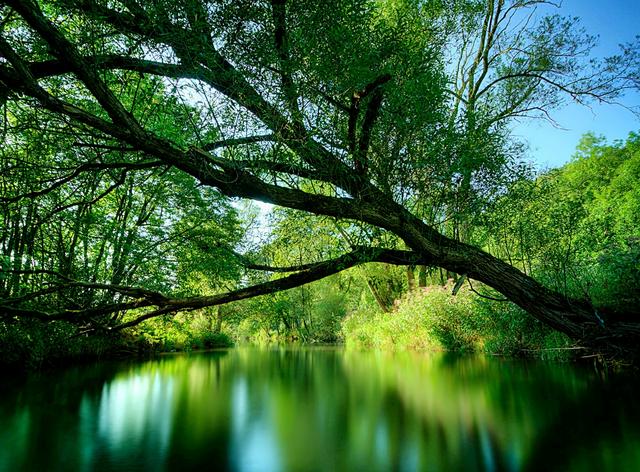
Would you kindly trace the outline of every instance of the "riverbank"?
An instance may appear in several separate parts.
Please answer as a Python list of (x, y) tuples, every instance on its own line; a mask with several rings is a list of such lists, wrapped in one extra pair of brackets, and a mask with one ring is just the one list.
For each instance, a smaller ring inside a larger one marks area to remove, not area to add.
[[(513, 304), (484, 299), (466, 287), (461, 288), (452, 296), (453, 287), (451, 282), (443, 287), (437, 285), (415, 289), (400, 299), (390, 312), (363, 309), (348, 314), (338, 326), (335, 338), (349, 349), (361, 350), (477, 353), (507, 357), (522, 357), (558, 361), (596, 360), (611, 364), (612, 359), (584, 349), (566, 336), (551, 329), (532, 318)], [(221, 332), (209, 331), (211, 324), (201, 313), (186, 318), (182, 315), (168, 321), (155, 320), (116, 334), (97, 334), (78, 336), (74, 326), (61, 322), (45, 324), (37, 322), (25, 322), (5, 325), (0, 335), (0, 366), (14, 370), (31, 371), (104, 360), (149, 357), (165, 352), (193, 351), (232, 346), (236, 342), (286, 343), (289, 339), (267, 336), (248, 338), (240, 331)], [(614, 365), (629, 365), (623, 360), (616, 359)], [(309, 344), (297, 340), (300, 345)]]
[(342, 321), (342, 334), (346, 346), (365, 349), (470, 352), (515, 357), (532, 357), (550, 360), (570, 360), (583, 354), (582, 349), (566, 336), (542, 324), (511, 303), (505, 303), (484, 299), (464, 287), (459, 290), (455, 296), (451, 296), (453, 288), (451, 283), (444, 286), (433, 286), (417, 289), (404, 296), (390, 312), (355, 311)]
[(174, 339), (169, 337), (162, 338), (152, 337), (141, 331), (121, 332), (108, 334), (96, 333), (78, 336), (73, 326), (63, 322), (44, 324), (37, 322), (23, 322), (4, 326), (0, 336), (0, 367), (5, 370), (18, 371), (36, 371), (96, 361), (135, 358), (149, 358), (165, 352), (185, 352), (233, 346), (233, 340), (225, 333), (193, 333), (178, 342)]

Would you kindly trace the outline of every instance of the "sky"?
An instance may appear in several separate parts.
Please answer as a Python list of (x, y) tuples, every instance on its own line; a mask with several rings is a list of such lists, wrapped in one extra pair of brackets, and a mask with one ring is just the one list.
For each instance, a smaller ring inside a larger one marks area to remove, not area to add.
[[(529, 154), (540, 168), (558, 167), (570, 160), (583, 133), (590, 132), (604, 136), (610, 143), (616, 140), (624, 140), (631, 131), (640, 131), (640, 119), (622, 106), (606, 105), (593, 105), (591, 109), (577, 105), (570, 105), (551, 114), (562, 129), (556, 128), (549, 123), (541, 121), (528, 121), (520, 123), (514, 130), (515, 135), (525, 138), (529, 143)], [(566, 16), (577, 16), (589, 33), (599, 36), (599, 46), (593, 51), (596, 56), (609, 56), (619, 52), (618, 44), (632, 41), (640, 32), (640, 0), (563, 0), (561, 8), (548, 10)], [(626, 95), (621, 101), (625, 106), (640, 106), (640, 92)]]

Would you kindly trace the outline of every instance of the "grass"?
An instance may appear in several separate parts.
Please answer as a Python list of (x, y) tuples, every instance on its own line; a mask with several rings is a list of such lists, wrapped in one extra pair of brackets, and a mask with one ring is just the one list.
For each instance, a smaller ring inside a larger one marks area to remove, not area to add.
[(565, 359), (571, 355), (571, 351), (565, 348), (572, 346), (570, 340), (562, 334), (554, 331), (539, 322), (511, 303), (490, 301), (479, 297), (468, 289), (462, 288), (455, 297), (451, 295), (452, 288), (450, 284), (446, 286), (433, 286), (416, 290), (399, 301), (394, 310), (388, 313), (367, 311), (355, 311), (345, 318), (342, 324), (342, 335), (347, 347), (389, 350), (415, 350), (477, 352), (514, 356), (535, 355), (539, 357)]

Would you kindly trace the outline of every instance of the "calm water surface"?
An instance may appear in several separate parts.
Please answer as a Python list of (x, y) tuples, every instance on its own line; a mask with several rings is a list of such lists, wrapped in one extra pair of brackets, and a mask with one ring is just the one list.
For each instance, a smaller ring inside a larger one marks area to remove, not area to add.
[(481, 470), (640, 471), (640, 409), (638, 378), (616, 375), (605, 376), (595, 370), (560, 364), (408, 353), (396, 354), (350, 352), (335, 348), (238, 349), (201, 354), (169, 356), (142, 363), (107, 363), (20, 379), (3, 378), (0, 388), (0, 471), (139, 470), (338, 471), (370, 471), (419, 470), (464, 471)]

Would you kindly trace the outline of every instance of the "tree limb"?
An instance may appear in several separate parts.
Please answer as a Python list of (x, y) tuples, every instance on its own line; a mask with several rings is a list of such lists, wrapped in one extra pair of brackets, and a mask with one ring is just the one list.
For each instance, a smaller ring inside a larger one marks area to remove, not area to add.
[(278, 139), (274, 133), (260, 135), (250, 136), (235, 138), (230, 138), (217, 141), (201, 146), (202, 149), (206, 151), (212, 151), (219, 148), (228, 147), (247, 144), (269, 141), (275, 141)]
[(354, 266), (369, 262), (382, 262), (398, 265), (409, 265), (428, 262), (430, 259), (415, 252), (368, 247), (360, 247), (351, 252), (330, 260), (299, 266), (302, 270), (289, 276), (218, 295), (182, 298), (171, 298), (159, 293), (142, 288), (105, 284), (71, 281), (61, 286), (60, 290), (72, 287), (79, 287), (117, 292), (137, 300), (78, 310), (65, 310), (54, 313), (47, 313), (37, 310), (12, 306), (16, 299), (0, 300), (0, 316), (11, 317), (19, 316), (47, 321), (62, 320), (74, 323), (86, 323), (98, 317), (135, 309), (156, 306), (158, 309), (130, 321), (110, 328), (112, 330), (120, 330), (137, 324), (151, 317), (163, 314), (209, 307), (280, 291), (300, 286), (340, 272)]
[(302, 116), (298, 104), (298, 93), (292, 77), (289, 44), (289, 38), (286, 23), (286, 0), (271, 0), (272, 16), (274, 24), (274, 39), (275, 47), (280, 63), (280, 74), (282, 87), (288, 108), (295, 122), (302, 126)]
[[(152, 162), (130, 163), (125, 162), (113, 163), (89, 163), (83, 164), (78, 167), (72, 172), (46, 188), (29, 192), (11, 197), (0, 197), (0, 202), (13, 203), (21, 200), (27, 198), (33, 199), (47, 194), (69, 182), (82, 173), (98, 170), (117, 169), (121, 169), (125, 171), (132, 170), (138, 170), (154, 168), (164, 165), (163, 161), (150, 161)], [(121, 184), (122, 179), (119, 179)]]

